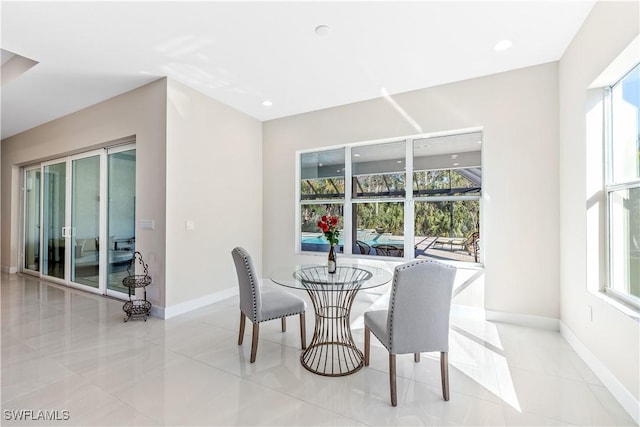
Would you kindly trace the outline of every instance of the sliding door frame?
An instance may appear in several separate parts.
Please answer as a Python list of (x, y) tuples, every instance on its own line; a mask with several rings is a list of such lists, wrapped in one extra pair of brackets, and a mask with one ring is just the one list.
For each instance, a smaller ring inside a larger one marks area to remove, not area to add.
[[(127, 299), (129, 294), (108, 288), (109, 262), (109, 190), (108, 186), (109, 172), (109, 155), (125, 151), (136, 150), (136, 144), (134, 140), (121, 144), (88, 151), (73, 155), (63, 156), (36, 164), (29, 165), (22, 168), (21, 174), (23, 182), (21, 196), (22, 200), (21, 207), (22, 232), (20, 238), (19, 271), (34, 276), (59, 284), (97, 294), (106, 295), (121, 299)], [(99, 155), (99, 205), (98, 209), (99, 233), (98, 242), (104, 242), (98, 246), (98, 288), (78, 283), (71, 280), (72, 257), (74, 251), (71, 246), (75, 237), (75, 227), (72, 223), (73, 171), (73, 161)], [(48, 251), (48, 242), (45, 242), (44, 217), (47, 213), (44, 206), (45, 170), (47, 166), (65, 163), (65, 179), (64, 192), (65, 196), (63, 237), (64, 241), (64, 277), (60, 278), (50, 275), (49, 271), (44, 275), (44, 251)], [(40, 170), (39, 219), (39, 267), (37, 271), (26, 268), (25, 264), (27, 199), (26, 195), (27, 179), (27, 173), (36, 170)], [(134, 213), (134, 235), (135, 233), (135, 211)]]
[[(103, 204), (101, 212), (105, 219), (101, 221), (101, 232), (107, 240), (110, 233), (109, 226), (109, 208), (111, 205), (110, 201), (109, 186), (108, 187), (110, 173), (113, 173), (109, 169), (109, 155), (127, 151), (136, 150), (136, 145), (134, 141), (130, 143), (123, 144), (107, 148), (103, 157), (101, 166), (105, 173), (105, 178), (101, 183), (104, 187), (100, 190), (104, 192), (104, 200), (107, 202)], [(120, 299), (128, 299), (128, 293), (121, 292), (113, 289), (109, 289), (109, 274), (108, 253), (101, 253), (101, 263), (107, 267), (101, 270), (105, 276), (100, 283), (104, 285), (104, 294), (113, 297)], [(135, 236), (135, 202), (134, 204), (134, 240)], [(135, 273), (135, 265), (132, 265), (132, 272)], [(136, 289), (131, 289), (132, 292), (136, 292)], [(134, 257), (132, 262), (136, 261)]]
[(94, 287), (76, 282), (72, 280), (72, 267), (75, 269), (74, 259), (72, 257), (75, 253), (75, 248), (72, 248), (76, 235), (76, 228), (73, 222), (73, 190), (74, 174), (73, 162), (91, 157), (98, 156), (99, 164), (99, 196), (98, 217), (99, 225), (98, 234), (99, 242), (105, 242), (106, 229), (104, 225), (105, 197), (104, 192), (106, 173), (103, 165), (106, 154), (106, 149), (97, 149), (67, 157), (67, 202), (66, 223), (69, 231), (66, 242), (69, 246), (68, 254), (66, 258), (66, 270), (65, 281), (68, 286), (94, 293), (101, 294), (105, 294), (103, 287), (104, 287), (105, 269), (109, 267), (102, 262), (108, 259), (103, 253), (108, 253), (107, 245), (101, 244), (98, 253), (98, 287)]
[[(31, 165), (23, 168), (21, 176), (21, 204), (22, 232), (20, 233), (19, 244), (21, 251), (19, 255), (19, 270), (24, 273), (35, 276), (40, 277), (42, 266), (42, 188), (42, 165)], [(26, 256), (25, 256), (27, 241), (26, 242), (27, 226), (27, 217), (30, 213), (28, 209), (28, 199), (25, 194), (29, 189), (28, 173), (35, 171), (40, 172), (40, 179), (37, 185), (38, 193), (37, 199), (38, 203), (37, 210), (38, 226), (38, 266), (37, 270), (29, 269), (26, 265)]]

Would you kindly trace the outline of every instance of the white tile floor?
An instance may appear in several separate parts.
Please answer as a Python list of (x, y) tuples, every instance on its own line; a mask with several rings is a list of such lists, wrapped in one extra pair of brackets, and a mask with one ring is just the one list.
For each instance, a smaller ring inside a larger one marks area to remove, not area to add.
[[(435, 354), (424, 354), (420, 363), (414, 363), (412, 355), (398, 356), (398, 408), (390, 407), (386, 351), (372, 338), (372, 365), (348, 377), (330, 378), (314, 375), (301, 367), (297, 317), (290, 317), (286, 334), (280, 332), (280, 321), (263, 323), (256, 364), (249, 364), (250, 326), (243, 347), (237, 346), (238, 304), (236, 297), (166, 321), (154, 318), (123, 323), (122, 302), (57, 287), (27, 276), (1, 274), (2, 360), (1, 381), (2, 425), (390, 425), (636, 425), (558, 333), (489, 322), (455, 306), (452, 315), (450, 362), (451, 401), (445, 403), (441, 398), (439, 363)], [(372, 305), (386, 305), (384, 295), (360, 292), (354, 307), (352, 319), (355, 342), (362, 347), (362, 313)], [(59, 419), (68, 414), (69, 420), (41, 421), (42, 411), (57, 411)], [(9, 418), (30, 409), (32, 421), (20, 422)], [(310, 340), (314, 320), (309, 308), (307, 327)]]

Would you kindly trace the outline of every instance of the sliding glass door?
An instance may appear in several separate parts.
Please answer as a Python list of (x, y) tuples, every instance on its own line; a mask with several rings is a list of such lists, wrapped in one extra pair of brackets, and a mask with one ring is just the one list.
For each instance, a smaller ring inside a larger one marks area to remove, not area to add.
[(70, 280), (75, 283), (99, 289), (100, 264), (99, 259), (100, 225), (100, 170), (100, 155), (90, 155), (92, 156), (72, 160), (71, 213), (71, 246), (70, 269), (71, 275)]
[(43, 226), (42, 247), (42, 275), (65, 280), (66, 237), (68, 232), (66, 217), (66, 180), (67, 172), (66, 160), (64, 162), (45, 164), (42, 170), (42, 187), (43, 199), (42, 222)]
[(39, 167), (36, 169), (26, 169), (24, 177), (24, 238), (23, 236), (24, 247), (23, 268), (25, 272), (36, 273), (40, 271), (40, 218), (41, 210), (40, 189), (41, 185), (40, 183), (41, 171)]
[(108, 150), (108, 234), (110, 241), (110, 253), (108, 263), (107, 289), (109, 294), (114, 291), (125, 293), (129, 290), (122, 285), (122, 279), (127, 276), (127, 267), (130, 263), (135, 249), (135, 212), (136, 190), (136, 150), (130, 147)]
[(136, 155), (135, 144), (97, 150), (44, 163), (39, 168), (33, 167), (24, 169), (24, 208), (23, 271), (38, 274), (49, 279), (93, 292), (120, 297), (126, 296), (127, 289), (122, 286), (122, 282), (132, 261), (135, 248)]

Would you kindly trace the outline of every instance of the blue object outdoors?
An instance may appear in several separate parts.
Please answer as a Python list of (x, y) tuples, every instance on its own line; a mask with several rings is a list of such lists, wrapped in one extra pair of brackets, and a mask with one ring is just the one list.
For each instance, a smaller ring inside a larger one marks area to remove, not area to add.
[[(303, 251), (324, 252), (329, 252), (329, 246), (328, 242), (324, 236), (320, 235), (318, 236), (303, 236), (301, 240)], [(403, 236), (394, 236), (394, 239), (390, 239), (391, 236), (384, 234), (373, 234), (373, 236), (365, 240), (359, 238), (358, 240), (365, 243), (375, 249), (375, 245), (381, 244), (388, 245), (392, 245), (403, 249), (404, 241), (397, 238)], [(340, 250), (345, 243), (341, 237), (338, 244), (340, 252), (344, 250)], [(370, 233), (367, 237), (371, 236)], [(355, 245), (355, 241), (352, 243)]]

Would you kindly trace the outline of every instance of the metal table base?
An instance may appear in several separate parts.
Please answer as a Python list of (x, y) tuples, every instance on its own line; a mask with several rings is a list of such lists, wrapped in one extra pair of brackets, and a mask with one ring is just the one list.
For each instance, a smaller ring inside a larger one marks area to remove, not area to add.
[(310, 297), (314, 307), (315, 315), (315, 325), (314, 332), (311, 342), (301, 356), (301, 363), (307, 370), (320, 375), (336, 377), (352, 374), (364, 366), (364, 355), (356, 346), (353, 339), (350, 326), (350, 313), (356, 294), (366, 280), (370, 279), (372, 274), (366, 270), (350, 267), (338, 267), (336, 274), (328, 274), (325, 266), (320, 267), (312, 267), (299, 270), (296, 278), (300, 280)]
[(351, 307), (359, 287), (337, 291), (327, 291), (318, 286), (315, 290), (311, 284), (308, 293), (315, 309), (315, 325), (314, 332), (311, 342), (301, 355), (301, 363), (308, 370), (314, 373), (326, 376), (342, 376), (352, 374), (364, 366), (364, 354), (356, 346), (353, 339), (350, 326), (350, 317)]

